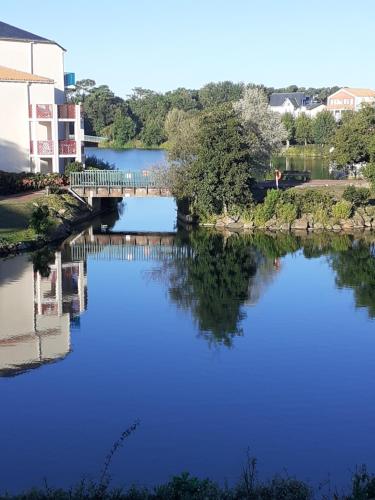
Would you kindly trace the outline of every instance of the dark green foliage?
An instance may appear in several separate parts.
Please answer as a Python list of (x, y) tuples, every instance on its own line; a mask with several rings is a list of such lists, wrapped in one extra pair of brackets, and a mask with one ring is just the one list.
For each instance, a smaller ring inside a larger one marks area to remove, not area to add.
[(84, 169), (83, 165), (81, 162), (75, 161), (71, 161), (73, 162), (69, 162), (65, 167), (64, 174), (68, 176), (70, 173), (77, 172), (82, 172)]
[(325, 145), (330, 143), (335, 132), (337, 126), (336, 121), (331, 112), (326, 110), (317, 114), (317, 115), (313, 121), (312, 127), (313, 137), (315, 144)]
[(52, 222), (50, 218), (49, 208), (44, 205), (36, 205), (33, 209), (31, 215), (29, 224), (30, 228), (34, 230), (36, 234), (42, 236), (47, 234), (52, 226)]
[(293, 143), (295, 140), (296, 125), (294, 116), (290, 113), (286, 113), (282, 115), (282, 123), (283, 123), (288, 135), (287, 140), (289, 146), (289, 143)]
[(374, 190), (375, 186), (375, 163), (372, 159), (365, 167), (363, 170), (363, 174), (364, 178), (371, 182), (372, 187)]
[(332, 154), (332, 159), (336, 162), (338, 166), (344, 166), (356, 163), (373, 161), (375, 158), (375, 141), (374, 137), (375, 117), (375, 108), (371, 106), (364, 106), (360, 111), (353, 113), (347, 113), (343, 118), (341, 126), (337, 130), (333, 139), (334, 150)]
[(197, 151), (196, 158), (189, 170), (190, 196), (193, 212), (200, 214), (222, 214), (237, 206), (242, 207), (251, 200), (251, 158), (249, 148), (246, 142), (246, 135), (236, 113), (230, 105), (223, 105), (203, 113), (200, 119), (197, 137)]
[(119, 108), (116, 111), (114, 120), (111, 131), (114, 146), (119, 148), (123, 147), (127, 143), (135, 137), (136, 131), (136, 125), (134, 121), (130, 115), (126, 113), (123, 109)]
[(241, 98), (244, 86), (242, 83), (234, 83), (230, 81), (224, 81), (215, 83), (213, 82), (207, 84), (199, 90), (198, 94), (199, 96), (199, 100), (203, 108), (208, 108), (220, 105), (225, 103), (237, 101)]
[(163, 277), (167, 272), (169, 284), (169, 293), (172, 300), (185, 309), (190, 309), (197, 322), (200, 333), (209, 343), (231, 346), (235, 336), (243, 334), (240, 324), (243, 314), (240, 307), (249, 297), (249, 278), (255, 275), (261, 258), (249, 248), (249, 244), (245, 238), (230, 238), (226, 241), (222, 234), (202, 230), (191, 234), (189, 240), (193, 257), (180, 261), (172, 262), (168, 269), (163, 269)]
[(122, 99), (118, 97), (111, 91), (107, 85), (100, 85), (102, 86), (92, 88), (87, 95), (84, 101), (84, 106), (85, 128), (86, 133), (100, 135), (103, 128), (113, 123), (115, 117), (116, 109), (123, 103)]
[(365, 188), (356, 188), (353, 186), (349, 186), (345, 188), (343, 195), (343, 199), (348, 201), (352, 203), (353, 205), (358, 207), (359, 206), (364, 205), (368, 202), (371, 193), (369, 189)]
[(297, 117), (295, 121), (295, 138), (297, 143), (306, 145), (312, 142), (313, 138), (313, 121), (310, 117), (303, 113)]

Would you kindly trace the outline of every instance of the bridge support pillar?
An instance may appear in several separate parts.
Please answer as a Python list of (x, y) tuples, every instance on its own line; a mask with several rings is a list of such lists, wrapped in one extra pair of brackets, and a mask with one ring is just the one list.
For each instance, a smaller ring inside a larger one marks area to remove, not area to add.
[(90, 196), (87, 199), (88, 203), (93, 210), (94, 211), (100, 211), (101, 209), (101, 198)]

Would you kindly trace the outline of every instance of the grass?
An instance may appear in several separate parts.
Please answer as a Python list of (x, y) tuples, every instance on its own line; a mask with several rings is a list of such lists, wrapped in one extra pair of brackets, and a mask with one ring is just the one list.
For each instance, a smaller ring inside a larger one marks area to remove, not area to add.
[(10, 244), (29, 241), (36, 239), (36, 232), (29, 228), (29, 220), (35, 203), (45, 203), (53, 211), (65, 210), (67, 218), (72, 218), (75, 211), (79, 210), (79, 202), (68, 194), (58, 195), (53, 194), (48, 196), (14, 197), (5, 198), (0, 200), (0, 244), (5, 242)]
[(19, 201), (17, 197), (0, 200), (0, 241), (4, 241), (7, 243), (17, 243), (23, 241), (29, 241), (35, 239), (36, 235), (34, 231), (28, 227), (29, 225), (29, 220), (33, 206), (32, 204), (40, 198), (37, 198), (32, 201)]

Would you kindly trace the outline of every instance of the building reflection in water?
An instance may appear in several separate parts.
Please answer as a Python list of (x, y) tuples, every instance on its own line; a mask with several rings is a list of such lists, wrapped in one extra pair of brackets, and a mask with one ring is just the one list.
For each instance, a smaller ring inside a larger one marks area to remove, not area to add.
[(71, 322), (81, 314), (86, 308), (87, 287), (85, 265), (83, 261), (62, 263), (61, 252), (54, 252), (47, 272), (38, 271), (27, 255), (21, 255), (0, 262), (0, 376), (12, 376), (45, 363), (56, 361), (64, 358), (71, 351), (70, 330)]

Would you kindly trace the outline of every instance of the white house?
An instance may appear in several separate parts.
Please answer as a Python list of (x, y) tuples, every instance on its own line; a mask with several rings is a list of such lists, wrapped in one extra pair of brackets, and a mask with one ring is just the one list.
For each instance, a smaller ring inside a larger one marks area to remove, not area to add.
[(312, 98), (303, 92), (294, 92), (292, 93), (275, 93), (271, 94), (270, 99), (269, 106), (272, 111), (282, 114), (289, 113), (296, 117), (303, 113), (309, 116), (314, 117), (320, 112), (324, 110), (326, 106), (319, 102), (314, 102)]
[(84, 161), (83, 150), (84, 131), (80, 105), (66, 104), (64, 77), (64, 49), (57, 43), (0, 21), (0, 170), (15, 172), (63, 172), (67, 161)]

